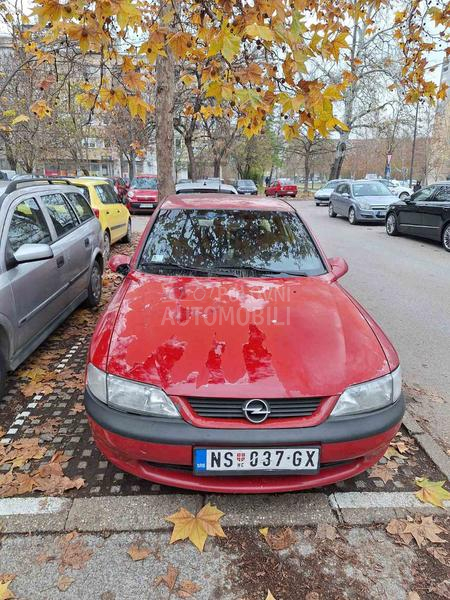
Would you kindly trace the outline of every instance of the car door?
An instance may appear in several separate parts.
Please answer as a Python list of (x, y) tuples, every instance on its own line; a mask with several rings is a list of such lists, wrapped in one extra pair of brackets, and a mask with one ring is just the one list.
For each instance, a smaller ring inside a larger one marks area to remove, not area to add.
[(424, 236), (431, 239), (440, 240), (445, 214), (450, 208), (450, 183), (447, 185), (437, 186), (433, 195), (416, 203), (416, 205), (422, 217), (422, 231)]
[(73, 287), (73, 297), (77, 298), (87, 290), (89, 283), (93, 249), (97, 246), (97, 227), (93, 227), (95, 217), (91, 208), (82, 194), (75, 192), (65, 192), (65, 196), (73, 210), (76, 214), (80, 224), (76, 230), (74, 241), (69, 250), (69, 261), (75, 265), (74, 274), (75, 279), (70, 283)]
[(14, 351), (16, 356), (42, 334), (58, 313), (61, 296), (64, 292), (62, 281), (58, 276), (61, 257), (55, 250), (53, 258), (45, 259), (33, 262), (17, 264), (14, 259), (14, 254), (23, 244), (47, 244), (51, 245), (54, 240), (54, 234), (42, 208), (39, 204), (35, 196), (21, 198), (13, 202), (6, 216), (4, 232), (1, 243), (1, 256), (4, 263), (6, 281), (13, 294), (16, 319)]
[(340, 215), (344, 214), (343, 211), (342, 197), (341, 195), (345, 188), (344, 184), (339, 184), (335, 189), (330, 198), (334, 209), (337, 214)]
[(408, 201), (403, 204), (398, 205), (397, 213), (398, 217), (398, 226), (400, 231), (414, 235), (424, 236), (423, 225), (423, 215), (421, 210), (423, 203), (430, 199), (434, 195), (435, 186), (428, 186), (419, 190), (412, 195)]
[(126, 235), (127, 231), (128, 219), (124, 217), (124, 212), (127, 211), (126, 207), (121, 203), (114, 189), (108, 184), (101, 184), (94, 186), (97, 194), (105, 208), (111, 236), (111, 242), (114, 243)]
[(74, 211), (62, 193), (56, 192), (53, 193), (45, 192), (40, 193), (40, 200), (48, 213), (55, 231), (56, 239), (52, 244), (52, 248), (55, 254), (60, 256), (58, 265), (59, 267), (58, 273), (64, 288), (64, 292), (61, 296), (60, 309), (61, 312), (65, 310), (77, 296), (77, 289), (74, 284), (80, 276), (79, 265), (80, 260), (76, 258), (80, 252), (85, 252), (79, 232), (79, 221)]
[(342, 191), (340, 195), (341, 211), (342, 215), (347, 217), (349, 212), (350, 206), (352, 205), (353, 201), (351, 194), (350, 184), (344, 183), (342, 186)]

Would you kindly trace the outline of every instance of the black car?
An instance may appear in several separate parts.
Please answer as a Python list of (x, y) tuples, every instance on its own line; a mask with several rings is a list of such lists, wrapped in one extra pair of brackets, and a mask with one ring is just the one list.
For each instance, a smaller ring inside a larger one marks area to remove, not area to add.
[(257, 195), (258, 191), (256, 186), (253, 180), (246, 180), (242, 179), (235, 182), (235, 187), (238, 193), (238, 194), (249, 195)]
[(403, 233), (440, 241), (445, 249), (450, 253), (450, 181), (432, 184), (415, 192), (408, 199), (391, 204), (386, 216), (386, 232), (392, 236)]

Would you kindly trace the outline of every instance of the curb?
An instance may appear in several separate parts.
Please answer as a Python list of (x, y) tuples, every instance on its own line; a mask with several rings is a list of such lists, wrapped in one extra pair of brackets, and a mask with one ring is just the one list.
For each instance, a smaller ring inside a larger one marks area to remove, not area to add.
[[(0, 531), (4, 534), (29, 534), (62, 533), (75, 530), (87, 533), (101, 532), (168, 531), (173, 527), (164, 518), (183, 507), (195, 514), (206, 501), (217, 504), (225, 513), (222, 523), (224, 527), (286, 526), (297, 527), (316, 525), (321, 523), (359, 525), (387, 522), (392, 519), (414, 514), (430, 515), (444, 514), (442, 509), (420, 502), (413, 492), (357, 492), (335, 493), (329, 496), (314, 492), (266, 496), (208, 496), (205, 502), (202, 495), (176, 494), (151, 496), (103, 497), (72, 499), (48, 497), (40, 498), (16, 498), (0, 499)], [(450, 502), (445, 502), (446, 509), (450, 509)]]
[(404, 413), (403, 424), (409, 434), (413, 437), (428, 456), (444, 475), (447, 480), (450, 480), (450, 458), (442, 449), (439, 445), (417, 422), (409, 410)]

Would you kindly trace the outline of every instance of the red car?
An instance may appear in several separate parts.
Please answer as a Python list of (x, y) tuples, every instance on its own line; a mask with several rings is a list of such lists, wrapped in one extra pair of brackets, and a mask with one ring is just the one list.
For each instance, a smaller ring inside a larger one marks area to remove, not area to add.
[(266, 187), (265, 192), (265, 196), (286, 197), (290, 197), (295, 198), (297, 194), (298, 189), (296, 185), (289, 179), (285, 179), (281, 178), (283, 179), (278, 179), (270, 183), (268, 187)]
[(111, 179), (115, 189), (118, 196), (122, 201), (126, 198), (129, 187), (124, 178), (116, 176), (115, 176), (111, 178)]
[(127, 195), (127, 208), (131, 214), (153, 212), (158, 203), (157, 175), (140, 174), (132, 179)]
[(112, 269), (125, 275), (123, 282), (97, 326), (89, 350), (86, 380), (85, 403), (95, 442), (106, 458), (123, 470), (161, 484), (204, 491), (244, 493), (281, 492), (327, 485), (359, 474), (380, 459), (399, 428), (404, 411), (399, 360), (394, 348), (373, 319), (337, 282), (348, 269), (343, 258), (327, 259), (299, 214), (282, 200), (215, 194), (170, 196), (157, 207), (133, 257), (115, 256), (110, 262)]

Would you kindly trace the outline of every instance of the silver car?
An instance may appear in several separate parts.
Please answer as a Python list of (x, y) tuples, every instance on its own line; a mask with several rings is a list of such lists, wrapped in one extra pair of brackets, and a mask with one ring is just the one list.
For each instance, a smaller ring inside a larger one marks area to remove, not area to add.
[(354, 225), (362, 221), (383, 222), (384, 224), (387, 210), (391, 204), (397, 201), (397, 197), (383, 184), (374, 180), (359, 180), (340, 183), (331, 194), (328, 210), (329, 217), (343, 216), (348, 218), (350, 224)]
[(44, 180), (18, 181), (0, 187), (0, 396), (7, 372), (16, 369), (21, 362), (42, 343), (47, 336), (84, 300), (91, 307), (98, 305), (101, 297), (103, 264), (101, 227), (91, 208), (77, 187)]

